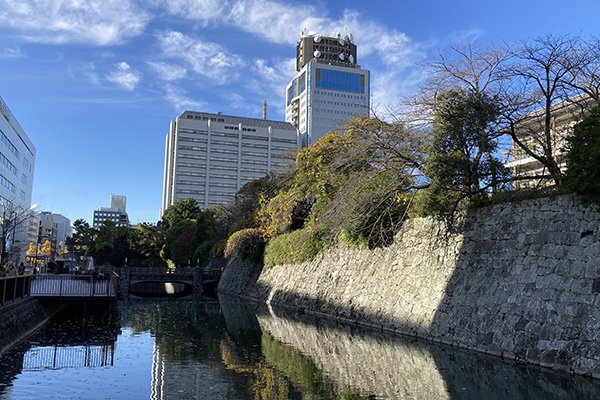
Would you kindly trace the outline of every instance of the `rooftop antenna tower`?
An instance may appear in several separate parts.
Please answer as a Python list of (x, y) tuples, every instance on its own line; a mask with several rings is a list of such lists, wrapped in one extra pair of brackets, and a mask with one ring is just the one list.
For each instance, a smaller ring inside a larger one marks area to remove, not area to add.
[(267, 102), (265, 99), (263, 103), (263, 108), (262, 119), (265, 120), (267, 119)]

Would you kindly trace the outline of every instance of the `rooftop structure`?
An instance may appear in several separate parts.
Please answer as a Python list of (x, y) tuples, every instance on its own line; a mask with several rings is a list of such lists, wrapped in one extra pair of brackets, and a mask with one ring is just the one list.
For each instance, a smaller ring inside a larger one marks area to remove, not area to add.
[(286, 87), (286, 120), (299, 130), (303, 146), (307, 146), (316, 141), (332, 130), (342, 131), (349, 120), (354, 117), (370, 115), (370, 72), (361, 68), (357, 63), (357, 49), (351, 34), (342, 38), (339, 34), (334, 37), (319, 36), (315, 32), (303, 33), (297, 45), (297, 73)]
[(129, 218), (126, 211), (126, 196), (122, 195), (115, 195), (111, 194), (110, 207), (103, 207), (94, 211), (93, 222), (93, 227), (98, 227), (104, 224), (105, 221), (110, 221), (119, 227), (129, 227)]

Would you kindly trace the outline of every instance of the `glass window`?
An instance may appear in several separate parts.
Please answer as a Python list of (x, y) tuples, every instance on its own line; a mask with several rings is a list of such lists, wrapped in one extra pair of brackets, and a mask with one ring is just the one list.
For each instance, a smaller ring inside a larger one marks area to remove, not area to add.
[[(365, 81), (364, 76), (360, 74), (347, 72), (324, 69), (318, 69), (319, 73), (316, 74), (316, 87), (325, 89), (357, 93), (365, 93)], [(335, 97), (339, 97), (339, 95), (335, 93)]]

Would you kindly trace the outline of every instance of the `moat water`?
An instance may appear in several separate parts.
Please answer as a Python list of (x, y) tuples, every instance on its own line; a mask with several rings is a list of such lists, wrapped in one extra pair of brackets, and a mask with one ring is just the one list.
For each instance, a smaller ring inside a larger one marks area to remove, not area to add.
[(113, 306), (70, 306), (24, 341), (0, 357), (0, 399), (245, 399), (468, 399), (505, 400), (600, 399), (600, 381), (571, 376), (539, 368), (516, 365), (496, 358), (423, 342), (340, 325), (326, 321), (222, 298), (194, 303), (187, 300), (156, 299), (129, 300)]

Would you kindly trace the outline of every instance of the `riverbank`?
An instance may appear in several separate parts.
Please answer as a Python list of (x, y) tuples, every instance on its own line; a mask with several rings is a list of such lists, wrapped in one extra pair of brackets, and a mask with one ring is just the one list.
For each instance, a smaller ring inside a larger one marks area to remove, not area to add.
[(50, 304), (44, 303), (32, 298), (23, 298), (0, 308), (0, 355), (44, 324), (47, 320), (58, 312), (63, 307), (56, 304)]
[(467, 216), (462, 234), (446, 235), (442, 225), (430, 219), (414, 219), (407, 222), (390, 247), (375, 250), (334, 248), (322, 253), (313, 261), (297, 265), (282, 265), (261, 272), (261, 267), (234, 259), (226, 268), (219, 286), (221, 292), (396, 333), (414, 336), (523, 362), (600, 378), (600, 215), (593, 207), (584, 205), (573, 194), (495, 205), (474, 211)]

